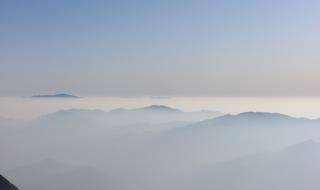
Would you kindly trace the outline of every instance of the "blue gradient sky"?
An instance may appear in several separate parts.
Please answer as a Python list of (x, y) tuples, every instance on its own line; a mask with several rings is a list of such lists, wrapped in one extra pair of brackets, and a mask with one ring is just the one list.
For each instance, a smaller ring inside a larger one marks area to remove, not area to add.
[(129, 0), (106, 1), (60, 0), (46, 1), (0, 0), (0, 95), (25, 95), (67, 92), (82, 95), (105, 96), (316, 96), (320, 95), (320, 23), (320, 1), (302, 0), (228, 0), (224, 1), (184, 0), (141, 1)]

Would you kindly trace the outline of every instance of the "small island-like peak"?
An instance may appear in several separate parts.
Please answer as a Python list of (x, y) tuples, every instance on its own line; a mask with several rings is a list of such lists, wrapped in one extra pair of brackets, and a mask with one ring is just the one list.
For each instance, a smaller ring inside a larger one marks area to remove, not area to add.
[(35, 95), (31, 97), (33, 98), (80, 98), (80, 97), (68, 94), (62, 93), (61, 94), (45, 95)]

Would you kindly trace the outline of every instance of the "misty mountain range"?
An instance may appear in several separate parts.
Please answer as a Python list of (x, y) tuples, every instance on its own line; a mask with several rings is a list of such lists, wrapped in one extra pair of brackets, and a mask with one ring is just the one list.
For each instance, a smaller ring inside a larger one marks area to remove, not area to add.
[[(320, 168), (315, 165), (320, 154), (320, 144), (309, 139), (318, 139), (320, 135), (320, 120), (315, 120), (304, 118), (297, 118), (277, 113), (247, 112), (234, 115), (224, 115), (218, 112), (185, 112), (169, 107), (156, 105), (135, 109), (118, 109), (107, 112), (99, 110), (63, 110), (42, 116), (32, 121), (26, 122), (20, 122), (21, 126), (9, 127), (12, 131), (0, 134), (0, 150), (7, 153), (0, 157), (0, 170), (21, 189), (32, 190), (54, 189), (65, 190), (75, 189), (79, 190), (96, 189), (130, 190), (147, 189), (170, 189), (174, 190), (189, 189), (263, 190), (268, 189), (301, 189), (306, 180), (309, 184), (303, 189), (312, 190), (319, 186), (315, 179), (320, 172)], [(8, 120), (2, 119), (0, 123), (0, 130), (7, 128)], [(292, 166), (296, 166), (296, 170), (292, 171)]]
[(93, 122), (114, 125), (146, 124), (158, 124), (174, 122), (195, 122), (223, 115), (221, 112), (213, 111), (188, 112), (184, 112), (180, 110), (164, 106), (154, 105), (136, 109), (128, 109), (120, 108), (109, 111), (111, 112), (106, 112), (99, 110), (82, 110), (78, 109), (64, 110), (57, 111), (56, 113), (46, 115), (38, 119), (39, 122), (52, 123), (58, 122), (60, 121), (64, 123), (73, 122), (82, 125), (88, 122)]

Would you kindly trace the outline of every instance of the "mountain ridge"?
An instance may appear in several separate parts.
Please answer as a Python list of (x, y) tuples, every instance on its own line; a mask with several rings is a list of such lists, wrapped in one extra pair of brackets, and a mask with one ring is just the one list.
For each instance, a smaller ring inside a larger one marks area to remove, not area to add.
[(291, 123), (295, 125), (299, 124), (308, 123), (308, 124), (315, 123), (320, 123), (320, 119), (310, 119), (302, 117), (294, 117), (287, 115), (279, 113), (265, 112), (254, 112), (251, 111), (247, 112), (243, 112), (238, 114), (232, 115), (234, 114), (226, 114), (222, 116), (211, 119), (206, 120), (186, 126), (186, 127), (191, 128), (196, 126), (200, 127), (212, 125), (213, 126), (217, 126), (226, 125), (231, 126), (247, 124), (248, 125), (267, 125), (274, 124)]

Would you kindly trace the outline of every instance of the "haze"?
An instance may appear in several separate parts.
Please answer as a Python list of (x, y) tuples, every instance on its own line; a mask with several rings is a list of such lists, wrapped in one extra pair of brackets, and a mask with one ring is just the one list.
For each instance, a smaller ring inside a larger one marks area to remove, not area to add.
[(231, 113), (235, 114), (248, 111), (253, 111), (276, 112), (298, 117), (316, 118), (320, 118), (320, 99), (315, 97), (314, 98), (302, 97), (293, 97), (289, 98), (281, 97), (276, 98), (262, 97), (153, 97), (140, 97), (136, 98), (112, 97), (85, 97), (78, 99), (36, 99), (28, 97), (0, 97), (0, 116), (13, 119), (19, 119), (30, 120), (42, 115), (51, 113), (63, 109), (97, 109), (107, 111), (118, 108), (136, 108), (151, 105), (164, 105), (174, 107), (186, 111), (199, 111), (204, 110), (219, 111), (225, 113)]

